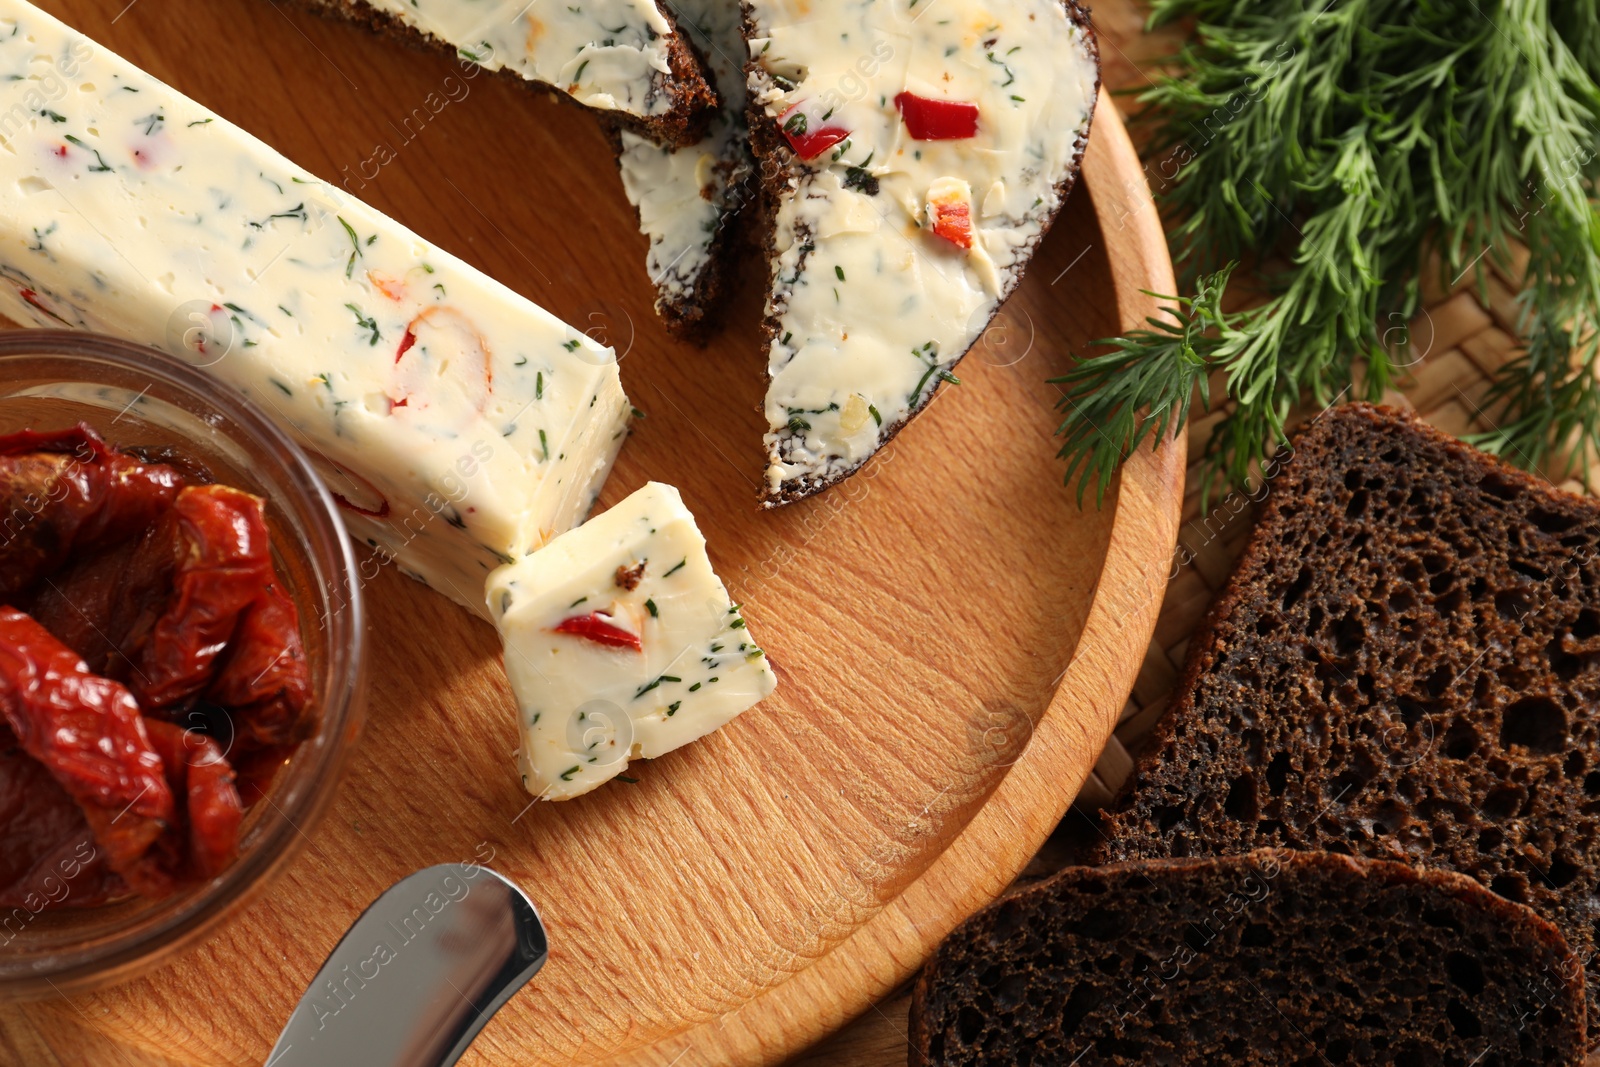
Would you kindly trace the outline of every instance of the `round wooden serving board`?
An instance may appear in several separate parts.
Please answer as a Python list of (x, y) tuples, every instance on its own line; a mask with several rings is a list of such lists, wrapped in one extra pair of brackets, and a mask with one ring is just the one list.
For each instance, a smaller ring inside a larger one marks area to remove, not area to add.
[[(764, 269), (749, 267), (725, 329), (701, 347), (668, 340), (653, 316), (640, 238), (603, 137), (587, 115), (490, 76), (464, 81), (454, 64), (264, 0), (52, 0), (47, 9), (286, 152), (437, 242), (619, 350), (624, 386), (643, 412), (601, 500), (608, 506), (650, 478), (677, 484), (708, 537), (713, 561), (781, 672), (778, 693), (718, 733), (573, 803), (530, 805), (513, 770), (513, 706), (492, 628), (389, 570), (368, 584), (373, 660), (369, 722), (335, 804), (287, 874), (200, 948), (120, 988), (3, 1010), (0, 1055), (19, 1063), (260, 1064), (305, 986), (348, 924), (384, 888), (419, 867), (446, 861), (484, 861), (520, 884), (538, 904), (550, 933), (551, 962), (485, 1029), (464, 1064), (714, 1064), (776, 1063), (854, 1016), (906, 978), (956, 922), (1000, 893), (1033, 854), (1077, 793), (1122, 710), (1152, 632), (1174, 545), (1182, 487), (1183, 441), (1136, 454), (1103, 508), (1075, 506), (1055, 458), (1058, 388), (1045, 382), (1091, 341), (1137, 323), (1155, 307), (1139, 290), (1173, 291), (1171, 265), (1137, 158), (1110, 102), (1102, 98), (1079, 185), (1018, 292), (934, 404), (862, 473), (825, 495), (770, 514), (757, 511), (763, 375), (756, 328)], [(395, 158), (368, 180), (360, 171), (383, 145)]]

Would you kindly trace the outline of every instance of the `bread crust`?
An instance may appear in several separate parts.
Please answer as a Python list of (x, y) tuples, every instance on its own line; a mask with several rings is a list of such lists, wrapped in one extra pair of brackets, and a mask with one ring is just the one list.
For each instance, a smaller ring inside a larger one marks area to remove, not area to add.
[[(1316, 904), (1324, 899), (1332, 912), (1359, 898), (1366, 906), (1390, 893), (1418, 898), (1418, 909), (1460, 909), (1447, 919), (1479, 923), (1459, 932), (1462, 949), (1483, 926), (1525, 955), (1524, 972), (1508, 967), (1509, 975), (1547, 985), (1560, 1020), (1552, 1028), (1542, 1015), (1537, 1024), (1563, 1064), (1580, 1064), (1585, 1034), (1582, 965), (1558, 929), (1525, 907), (1505, 900), (1465, 875), (1389, 861), (1283, 849), (1263, 849), (1231, 857), (1156, 859), (1069, 868), (977, 913), (955, 930), (914, 982), (910, 1012), (908, 1065), (920, 1067), (945, 1063), (943, 1042), (957, 1005), (987, 1019), (1004, 1008), (981, 1009), (976, 1005), (1002, 999), (992, 987), (966, 988), (975, 964), (1003, 974), (1000, 985), (1026, 980), (1025, 1004), (1040, 991), (1033, 977), (1082, 974), (1084, 985), (1112, 987), (1114, 970), (1096, 974), (1098, 961), (1064, 955), (1076, 948), (1127, 956), (1153, 953), (1151, 975), (1159, 966), (1160, 940), (1139, 927), (1109, 941), (1077, 933), (1074, 925), (1094, 901), (1120, 902), (1131, 893), (1166, 886), (1168, 905), (1164, 911), (1142, 911), (1152, 930), (1184, 928), (1199, 932), (1204, 940), (1186, 967), (1205, 972), (1204, 980), (1191, 976), (1193, 984), (1227, 983), (1229, 960), (1202, 955), (1223, 932), (1197, 926), (1195, 911), (1208, 912), (1209, 896), (1256, 880), (1263, 893), (1227, 918), (1240, 924), (1262, 921), (1270, 938), (1272, 921), (1284, 919), (1267, 904), (1274, 892)], [(1098, 1063), (1142, 1063), (1143, 1056), (1092, 1040), (1123, 1035), (1077, 1034)], [(1189, 1017), (1169, 998), (1159, 1018), (1171, 1028), (1206, 1030), (1200, 1019)], [(1007, 1045), (974, 1056), (968, 1043), (962, 1063), (1014, 1063), (1016, 1049)], [(1344, 978), (1338, 962), (1346, 945), (1329, 945), (1327, 972), (1304, 975), (1307, 988), (1318, 985), (1318, 978)], [(1071, 1050), (1052, 1046), (1036, 1054), (1034, 1062), (1068, 1062)], [(1247, 1047), (1226, 1062), (1243, 1065), (1269, 1062)], [(1333, 919), (1360, 922), (1368, 913), (1351, 905)], [(1012, 954), (1019, 925), (1029, 929), (1021, 959)], [(1417, 944), (1441, 937), (1425, 923), (1417, 925)], [(1385, 930), (1397, 924), (1395, 916), (1379, 913), (1371, 918)], [(1242, 938), (1221, 940), (1222, 949), (1242, 952)], [(1444, 976), (1446, 959), (1425, 961)], [(1512, 1049), (1499, 1062), (1523, 1062)], [(1416, 1029), (1415, 1020), (1383, 1019)], [(1527, 989), (1508, 990), (1513, 1004)], [(1258, 991), (1241, 988), (1240, 995), (1253, 998)], [(1377, 992), (1364, 984), (1357, 995)], [(1077, 997), (1060, 996), (1070, 1007)], [(1304, 1018), (1292, 1022), (1310, 1028)]]

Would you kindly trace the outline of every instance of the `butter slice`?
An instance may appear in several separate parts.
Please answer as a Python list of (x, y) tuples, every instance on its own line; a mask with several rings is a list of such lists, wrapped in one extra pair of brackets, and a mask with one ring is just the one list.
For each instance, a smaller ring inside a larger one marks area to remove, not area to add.
[[(1098, 72), (1093, 40), (1059, 0), (988, 0), (933, 8), (925, 1), (747, 0), (743, 7), (750, 46), (748, 93), (768, 121), (787, 126), (800, 116), (848, 135), (808, 160), (797, 160), (782, 142), (762, 165), (778, 167), (766, 318), (774, 327), (768, 346), (766, 506), (815, 493), (856, 470), (928, 403), (1016, 285), (1062, 201), (1062, 187), (1074, 173), (1096, 101)], [(902, 94), (945, 105), (977, 109), (973, 136), (918, 139), (902, 113)], [(971, 247), (947, 240), (928, 225), (927, 202), (955, 190), (970, 205)], [(862, 397), (873, 417), (865, 429), (852, 415), (851, 397)]]
[(368, 0), (370, 6), (433, 38), (455, 47), (459, 55), (491, 70), (510, 70), (529, 80), (546, 83), (589, 107), (647, 117), (663, 114), (671, 109), (669, 40), (674, 28), (653, 0), (586, 0), (580, 4), (511, 0)]
[(629, 408), (612, 351), (370, 207), (309, 175), (263, 143), (22, 0), (0, 0), (0, 313), (24, 324), (90, 329), (168, 350), (249, 396), (299, 440), (341, 501), (350, 530), (407, 573), (480, 613), (486, 576), (584, 519), (626, 434)]
[(655, 758), (711, 733), (773, 692), (777, 679), (707, 557), (705, 541), (675, 487), (652, 482), (600, 515), (524, 559), (494, 571), (487, 584), (487, 602), (504, 644), (506, 669), (518, 702), (520, 747), (516, 757), (525, 788), (540, 799), (563, 800), (586, 793), (623, 772), (632, 758)]

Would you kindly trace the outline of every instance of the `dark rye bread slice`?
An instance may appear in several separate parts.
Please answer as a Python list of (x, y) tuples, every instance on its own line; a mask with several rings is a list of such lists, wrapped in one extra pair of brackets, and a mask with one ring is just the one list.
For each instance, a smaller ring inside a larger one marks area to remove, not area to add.
[[(704, 342), (717, 329), (734, 277), (733, 271), (750, 251), (749, 229), (743, 224), (750, 212), (752, 178), (755, 172), (753, 166), (742, 171), (731, 167), (731, 179), (723, 191), (725, 206), (717, 213), (717, 229), (708, 243), (699, 269), (684, 273), (683, 286), (663, 285), (661, 278), (650, 278), (656, 290), (656, 314), (671, 335), (683, 341)], [(610, 131), (611, 147), (621, 167), (622, 139), (618, 131)], [(634, 216), (638, 219), (638, 209), (635, 205)]]
[[(673, 0), (676, 25), (704, 59), (722, 100), (701, 141), (684, 148), (645, 147), (614, 127), (609, 134), (625, 189), (649, 243), (646, 267), (656, 292), (655, 309), (669, 333), (687, 340), (703, 339), (717, 322), (741, 258), (753, 251), (752, 226), (747, 222), (755, 196), (755, 167), (748, 143), (740, 8), (726, 0)], [(713, 220), (693, 226), (695, 240), (685, 243), (683, 230), (670, 225), (653, 229), (645, 220), (674, 215), (681, 226), (681, 213), (664, 211), (658, 204), (648, 213), (642, 201), (665, 192), (670, 205), (693, 183), (701, 183), (696, 191)]]
[(654, 306), (665, 327), (673, 336), (690, 341), (702, 340), (716, 329), (727, 298), (733, 271), (749, 248), (749, 242), (741, 224), (748, 215), (748, 196), (740, 191), (750, 183), (741, 181), (730, 194), (730, 208), (721, 214), (716, 231), (707, 249), (705, 261), (682, 293), (674, 294), (665, 291), (658, 285), (658, 298)]
[(1593, 961), (1600, 915), (1600, 553), (1600, 503), (1561, 492), (1395, 410), (1348, 404), (1321, 416), (1297, 438), (1291, 462), (1270, 482), (1264, 509), (1240, 563), (1192, 641), (1176, 700), (1109, 815), (1098, 861), (1229, 854), (1272, 845), (1398, 859), (1461, 872), (1552, 921), (1587, 964), (1591, 1006), (1600, 978)]
[[(759, 98), (762, 90), (771, 90), (778, 84), (754, 57), (747, 67), (750, 89), (747, 107), (751, 151), (756, 162), (761, 237), (752, 239), (769, 265), (769, 275), (776, 284), (777, 256), (775, 244), (778, 210), (782, 195), (799, 176), (811, 169), (791, 147), (774, 116), (768, 116)], [(1033, 256), (1076, 183), (1089, 134), (1087, 123), (1075, 139), (1066, 176), (1055, 186), (1058, 196), (1056, 210), (1043, 220), (1038, 235), (1025, 246), (1017, 268), (1005, 277), (993, 314), (975, 330), (965, 349), (943, 368), (948, 371), (958, 364), (982, 336), (992, 319), (1020, 283)], [(864, 461), (800, 485), (786, 484), (776, 489), (764, 485), (761, 506), (773, 509), (824, 492), (865, 466)], [(1096, 70), (1089, 111), (1091, 122), (1101, 82), (1098, 40), (1090, 16), (1090, 7), (1075, 0), (1059, 0), (1070, 21), (1083, 31), (1086, 51)], [(938, 377), (903, 418), (883, 427), (876, 449), (882, 449), (929, 404), (945, 380)], [(781, 309), (770, 300), (762, 324), (762, 352), (768, 352), (781, 327)], [(747, 41), (761, 36), (748, 0), (742, 0), (744, 9), (743, 34)]]
[(1364, 1065), (1490, 1067), (1581, 1064), (1586, 1030), (1580, 965), (1557, 930), (1523, 906), (1509, 903), (1460, 874), (1329, 854), (1266, 850), (1232, 858), (1146, 861), (1067, 870), (976, 915), (953, 933), (929, 962), (914, 988), (910, 1025), (910, 1067), (1045, 1065)]
[[(494, 74), (588, 111), (607, 125), (628, 128), (663, 145), (689, 145), (699, 140), (721, 101), (707, 73), (706, 63), (688, 38), (675, 30), (667, 41), (669, 73), (661, 79), (660, 91), (671, 94), (671, 108), (659, 115), (646, 117), (588, 108), (554, 85), (529, 80), (510, 68), (497, 69)], [(459, 46), (419, 30), (361, 0), (269, 0), (274, 4), (294, 3), (318, 13), (363, 25), (377, 34), (420, 49), (461, 59)], [(665, 19), (676, 27), (672, 4), (657, 3)]]

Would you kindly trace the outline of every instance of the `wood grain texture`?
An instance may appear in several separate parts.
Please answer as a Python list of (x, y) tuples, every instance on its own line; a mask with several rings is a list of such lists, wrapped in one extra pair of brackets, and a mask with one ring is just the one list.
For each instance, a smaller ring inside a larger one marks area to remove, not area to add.
[[(1215, 594), (1223, 586), (1253, 527), (1256, 504), (1234, 498), (1202, 516), (1195, 468), (1190, 467), (1177, 557), (1191, 562), (1172, 571), (1155, 632), (1118, 725), (1074, 805), (1087, 813), (1110, 801), (1125, 780), (1152, 729), (1164, 715), (1188, 650), (1189, 637)], [(1384, 398), (1385, 403), (1415, 410), (1424, 420), (1449, 433), (1486, 430), (1492, 425), (1481, 405), (1491, 375), (1520, 352), (1514, 307), (1509, 300), (1518, 280), (1496, 270), (1487, 303), (1476, 296), (1471, 276), (1460, 278), (1454, 288), (1430, 287), (1424, 275), (1425, 309), (1408, 325), (1418, 361)], [(1146, 33), (1147, 4), (1140, 0), (1096, 0), (1094, 19), (1101, 46), (1103, 79), (1110, 90), (1136, 90), (1148, 85), (1166, 59), (1187, 39), (1187, 27), (1180, 23)], [(908, 995), (881, 1003), (792, 1063), (794, 1067), (901, 1067), (908, 1063), (907, 1027)], [(1029, 866), (1028, 876), (1045, 877), (1071, 862), (1078, 849), (1047, 849)], [(1213, 426), (1228, 407), (1197, 418), (1187, 431), (1190, 458), (1200, 457)], [(1096, 833), (1077, 811), (1064, 820), (1063, 832)], [(1589, 484), (1575, 477), (1560, 482), (1560, 489), (1582, 494), (1596, 491), (1592, 475)], [(1125, 118), (1141, 107), (1133, 96), (1113, 96)], [(1557, 478), (1563, 457), (1556, 455), (1548, 473)], [(1599, 1052), (1589, 1058), (1589, 1067), (1600, 1067)]]
[[(1171, 263), (1135, 155), (1111, 103), (1102, 98), (1083, 178), (1021, 288), (928, 411), (858, 476), (821, 497), (770, 514), (757, 511), (763, 381), (757, 339), (759, 266), (746, 271), (727, 329), (700, 347), (669, 340), (652, 317), (643, 248), (602, 137), (586, 116), (489, 77), (465, 81), (456, 66), (260, 0), (53, 0), (49, 10), (620, 351), (624, 387), (644, 412), (601, 501), (608, 506), (650, 478), (677, 484), (707, 532), (713, 560), (781, 672), (779, 693), (710, 739), (629, 772), (640, 778), (565, 804), (529, 806), (512, 770), (513, 708), (491, 628), (387, 570), (368, 583), (374, 678), (367, 731), (331, 812), (282, 879), (212, 939), (174, 964), (120, 987), (4, 1011), (0, 1055), (30, 1064), (97, 1062), (195, 1064), (259, 1062), (330, 947), (372, 896), (415, 868), (443, 861), (487, 861), (530, 892), (551, 931), (551, 963), (487, 1027), (464, 1064), (679, 1064), (775, 1063), (816, 1041), (903, 983), (948, 930), (1011, 883), (1064, 813), (1118, 719), (1152, 631), (1179, 521), (1184, 442), (1133, 456), (1105, 509), (1078, 509), (1060, 485), (1053, 375), (1093, 339), (1120, 331), (1155, 309), (1139, 290), (1172, 291)], [(384, 167), (363, 166), (383, 144), (396, 157)]]

